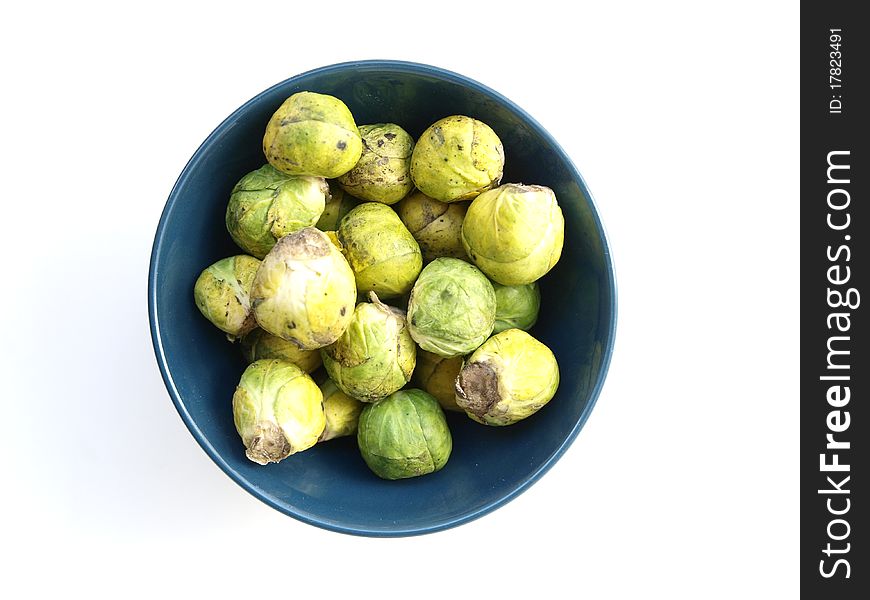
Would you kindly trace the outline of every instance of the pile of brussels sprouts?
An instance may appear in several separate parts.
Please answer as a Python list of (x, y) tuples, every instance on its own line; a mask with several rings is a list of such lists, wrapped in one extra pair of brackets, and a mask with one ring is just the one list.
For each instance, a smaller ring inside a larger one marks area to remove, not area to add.
[[(553, 191), (541, 185), (500, 184), (505, 163), (502, 143), (490, 126), (468, 116), (449, 116), (434, 123), (416, 141), (396, 123), (357, 126), (347, 106), (336, 97), (302, 91), (289, 97), (270, 119), (262, 142), (267, 164), (241, 178), (232, 191), (226, 213), (227, 232), (245, 253), (223, 259), (204, 269), (194, 285), (195, 302), (204, 316), (240, 345), (248, 363), (232, 399), (234, 422), (252, 462), (274, 463), (329, 439), (356, 434), (361, 455), (374, 474), (386, 479), (408, 478), (440, 470), (451, 455), (452, 439), (443, 410), (460, 411), (484, 425), (510, 425), (536, 412), (554, 396), (559, 382), (558, 363), (549, 348), (526, 332), (536, 321), (541, 301), (537, 281), (557, 263), (563, 246), (564, 220)], [(319, 387), (310, 374), (323, 364), (326, 375)]]

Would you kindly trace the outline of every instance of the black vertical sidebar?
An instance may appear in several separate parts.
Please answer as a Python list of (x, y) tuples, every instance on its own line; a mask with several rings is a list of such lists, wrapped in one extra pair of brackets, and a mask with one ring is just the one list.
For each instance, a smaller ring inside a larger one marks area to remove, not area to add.
[(801, 3), (800, 61), (801, 297), (800, 409), (801, 413), (800, 551), (801, 591), (806, 597), (835, 599), (870, 598), (870, 536), (867, 531), (868, 495), (870, 476), (866, 467), (870, 435), (868, 403), (870, 399), (867, 313), (870, 308), (870, 289), (865, 285), (868, 280), (867, 239), (870, 235), (868, 137), (866, 114), (870, 109), (865, 82), (870, 73), (867, 51), (870, 23), (856, 12), (860, 3), (814, 1)]

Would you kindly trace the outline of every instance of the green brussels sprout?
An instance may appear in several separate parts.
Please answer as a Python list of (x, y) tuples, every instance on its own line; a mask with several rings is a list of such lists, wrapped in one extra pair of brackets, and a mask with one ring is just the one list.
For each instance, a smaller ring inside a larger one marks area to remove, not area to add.
[(357, 288), (362, 296), (373, 290), (383, 299), (399, 296), (410, 290), (422, 267), (422, 257), (419, 246), (416, 241), (393, 210), (384, 204), (373, 202), (368, 202), (359, 205), (350, 211), (342, 220), (337, 231), (338, 238), (343, 246), (345, 255), (355, 275)]
[(517, 329), (509, 329), (491, 337), (470, 356), (461, 370), (456, 382), (456, 402), (474, 420), (484, 424), (500, 426), (512, 424), (525, 418), (538, 411), (554, 396), (559, 384), (559, 370), (555, 357), (548, 347), (524, 331)]
[(364, 461), (375, 474), (384, 479), (394, 480), (422, 475), (440, 470), (448, 461), (452, 448), (452, 437), (443, 411), (435, 398), (425, 392), (416, 389), (400, 390), (376, 403), (365, 406), (360, 417), (357, 435), (358, 444)]
[(495, 132), (483, 122), (466, 116), (449, 116), (434, 123), (419, 138), (412, 154), (410, 171), (413, 182), (418, 189), (430, 197), (443, 202), (472, 199), (482, 192), (498, 185), (502, 177), (504, 164), (504, 153), (502, 144)]
[(291, 175), (306, 175), (329, 178), (334, 178), (344, 174), (355, 166), (362, 153), (362, 141), (350, 110), (341, 100), (332, 96), (309, 92), (299, 92), (289, 97), (277, 110), (268, 122), (263, 140), (263, 150), (269, 163), (277, 169)]
[(315, 226), (322, 231), (336, 231), (342, 218), (355, 206), (359, 203), (358, 199), (345, 192), (334, 180), (329, 180), (329, 185), (330, 197), (326, 202), (324, 209), (320, 217)]
[(327, 379), (320, 387), (323, 397), (323, 405), (326, 421), (326, 425), (318, 441), (322, 442), (339, 437), (354, 435), (357, 431), (358, 420), (364, 406), (362, 402), (347, 395), (337, 387), (332, 380)]
[(455, 393), (455, 382), (463, 364), (462, 356), (447, 358), (420, 349), (417, 353), (417, 363), (413, 375), (413, 380), (416, 385), (437, 399), (443, 409), (452, 411), (465, 412), (456, 404)]
[(402, 199), (413, 187), (410, 175), (410, 158), (414, 145), (413, 138), (403, 129), (393, 123), (359, 126), (359, 132), (363, 141), (363, 152), (357, 164), (349, 171), (336, 180), (348, 192), (360, 199), (379, 202), (390, 205)]
[(357, 305), (349, 326), (337, 341), (321, 350), (323, 364), (329, 376), (342, 391), (359, 400), (366, 402), (374, 402), (402, 388), (410, 379), (416, 363), (416, 347), (407, 330), (404, 312), (381, 303), (375, 293), (370, 292), (371, 303), (362, 302)]
[(261, 259), (265, 256), (279, 238), (317, 222), (323, 211), (329, 191), (326, 181), (320, 177), (293, 176), (280, 172), (268, 164), (245, 175), (233, 188), (227, 208), (225, 220), (228, 232), (237, 245), (247, 252)]
[(263, 359), (281, 359), (288, 360), (296, 365), (306, 373), (311, 373), (321, 365), (320, 350), (302, 350), (296, 344), (269, 333), (260, 328), (256, 328), (241, 339), (241, 350), (248, 363)]
[(256, 325), (251, 309), (250, 290), (261, 261), (246, 255), (237, 255), (220, 260), (203, 270), (194, 284), (194, 301), (201, 313), (212, 323), (227, 334), (228, 339), (232, 341), (253, 329)]
[(466, 260), (467, 256), (461, 240), (461, 226), (467, 210), (466, 203), (445, 203), (432, 199), (421, 192), (417, 191), (404, 198), (397, 206), (397, 213), (410, 232), (418, 242), (426, 263), (440, 257), (450, 257)]
[(322, 395), (320, 389), (309, 376), (291, 362), (279, 359), (265, 359), (256, 361), (247, 367), (243, 373), (232, 399), (234, 423), (247, 450), (246, 455), (250, 460), (263, 465), (273, 462), (278, 462), (290, 455), (314, 446), (324, 429), (326, 420), (322, 405)]
[(494, 327), (496, 308), (495, 292), (491, 283), (476, 267), (464, 261), (453, 258), (438, 258), (425, 267), (420, 274), (412, 290), (408, 305), (407, 319), (411, 336), (422, 349), (448, 358), (468, 354), (480, 346), (490, 335)]
[(534, 325), (537, 320), (541, 299), (537, 281), (529, 284), (513, 286), (504, 286), (498, 283), (493, 283), (497, 304), (495, 325), (493, 333), (499, 333), (508, 329), (515, 328), (527, 331)]
[(495, 189), (482, 193), (469, 206), (461, 231), (462, 242), (469, 257), (490, 279), (504, 285), (523, 285), (537, 280), (549, 271), (560, 258), (564, 236), (564, 217), (551, 188), (535, 185), (505, 184)]
[(280, 239), (263, 260), (251, 287), (251, 301), (257, 324), (267, 332), (294, 343), (303, 350), (314, 350), (335, 342), (348, 326), (352, 317), (356, 294), (353, 272), (339, 249), (332, 242), (329, 236), (313, 227), (308, 227)]

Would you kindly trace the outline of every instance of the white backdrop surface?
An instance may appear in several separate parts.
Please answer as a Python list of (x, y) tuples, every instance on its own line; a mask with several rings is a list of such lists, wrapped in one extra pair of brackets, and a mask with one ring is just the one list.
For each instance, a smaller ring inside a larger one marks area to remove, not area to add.
[[(0, 347), (3, 491), (0, 497), (0, 551), (5, 588), (25, 597), (86, 592), (92, 597), (445, 597), (538, 597), (555, 594), (589, 598), (784, 598), (797, 596), (798, 512), (798, 109), (798, 8), (791, 2), (733, 2), (723, 7), (694, 2), (498, 3), (282, 3), (49, 3), (0, 8), (6, 89), (2, 102), (2, 287), (3, 343)], [(176, 414), (157, 370), (147, 326), (146, 281), (151, 242), (165, 199), (188, 158), (216, 125), (247, 99), (282, 79), (317, 66), (366, 58), (393, 58), (433, 64), (465, 74), (503, 93), (536, 117), (568, 151), (588, 182), (610, 237), (619, 288), (618, 337), (608, 380), (592, 416), (572, 447), (547, 475), (519, 498), (482, 519), (445, 532), (408, 539), (364, 539), (324, 531), (276, 513), (237, 486), (201, 451)]]

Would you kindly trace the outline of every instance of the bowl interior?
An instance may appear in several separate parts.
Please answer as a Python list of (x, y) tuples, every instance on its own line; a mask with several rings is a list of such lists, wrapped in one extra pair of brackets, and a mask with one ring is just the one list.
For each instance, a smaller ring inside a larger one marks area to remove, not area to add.
[[(222, 123), (195, 154), (174, 187), (156, 235), (149, 282), (149, 302), (155, 348), (168, 389), (191, 432), (219, 466), (253, 494), (286, 514), (330, 529), (368, 535), (403, 535), (443, 529), (486, 513), (524, 490), (554, 462), (576, 435), (592, 407), (606, 373), (615, 328), (615, 295), (612, 269), (603, 232), (584, 182), (562, 150), (536, 122), (506, 99), (479, 84), (449, 72), (414, 64), (376, 61), (330, 66), (283, 82), (252, 99)], [(556, 397), (538, 413), (510, 428), (484, 427), (459, 414), (447, 414), (454, 440), (453, 454), (443, 471), (423, 477), (395, 482), (380, 481), (363, 463), (353, 437), (334, 440), (264, 468), (247, 460), (232, 420), (230, 399), (245, 365), (237, 348), (199, 314), (192, 300), (192, 287), (201, 270), (218, 259), (241, 252), (225, 232), (224, 215), (231, 188), (241, 176), (265, 163), (260, 144), (268, 118), (287, 96), (304, 89), (338, 96), (349, 106), (358, 124), (390, 121), (400, 124), (416, 139), (431, 122), (450, 114), (465, 114), (487, 122), (503, 141), (506, 158), (504, 182), (536, 183), (553, 188), (566, 218), (565, 246), (559, 265), (541, 280), (542, 312), (531, 333), (551, 347), (560, 365), (561, 383)]]

